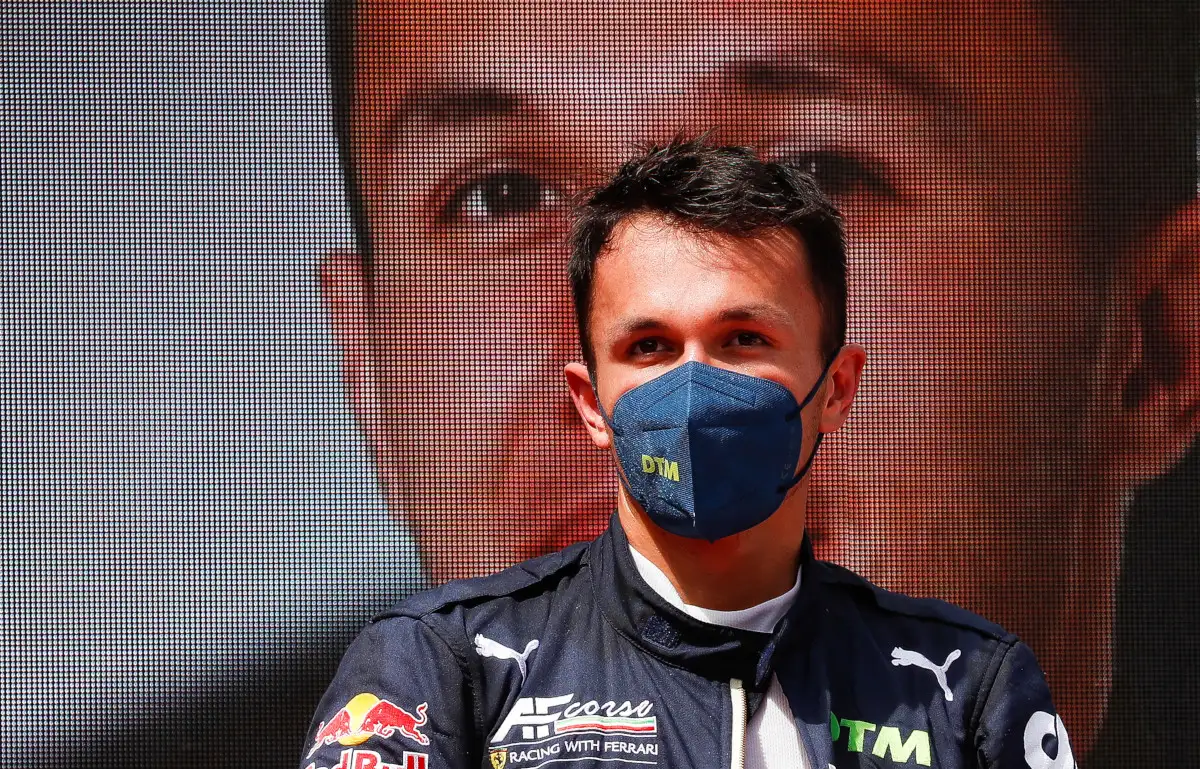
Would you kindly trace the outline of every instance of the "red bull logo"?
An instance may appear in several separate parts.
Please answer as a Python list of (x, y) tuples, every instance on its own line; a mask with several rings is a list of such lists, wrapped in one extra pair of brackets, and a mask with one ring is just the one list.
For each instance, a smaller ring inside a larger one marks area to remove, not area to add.
[(331, 767), (318, 767), (315, 763), (307, 765), (306, 769), (428, 769), (428, 754), (404, 751), (402, 758), (400, 763), (388, 763), (375, 751), (349, 749), (341, 751), (340, 760), (336, 765)]
[[(314, 743), (307, 756), (311, 757), (319, 748), (336, 742), (345, 746), (352, 747), (362, 744), (372, 737), (390, 738), (398, 732), (423, 746), (429, 744), (429, 738), (418, 729), (427, 722), (427, 703), (423, 702), (417, 707), (415, 715), (389, 701), (381, 699), (371, 693), (363, 693), (354, 697), (329, 720), (321, 722), (316, 733)], [(352, 769), (360, 769), (357, 764)], [(364, 765), (361, 769), (370, 769)]]

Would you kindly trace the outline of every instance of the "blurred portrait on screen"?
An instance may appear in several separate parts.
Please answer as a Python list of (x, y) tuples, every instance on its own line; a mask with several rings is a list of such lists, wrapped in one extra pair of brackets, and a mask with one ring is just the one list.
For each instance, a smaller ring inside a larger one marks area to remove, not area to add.
[(372, 448), (389, 505), (416, 533), (432, 581), (485, 573), (592, 536), (606, 525), (616, 481), (608, 459), (591, 448), (573, 417), (561, 367), (579, 355), (564, 269), (568, 202), (645, 142), (704, 131), (807, 166), (847, 215), (850, 239), (850, 337), (871, 355), (857, 412), (842, 435), (826, 443), (814, 470), (810, 533), (817, 553), (896, 591), (946, 598), (1016, 631), (1037, 651), (1079, 754), (1097, 743), (1112, 688), (1117, 593), (1131, 502), (1139, 489), (1181, 465), (1200, 431), (1196, 171), (1194, 10), (1183, 3), (658, 2), (651, 13), (636, 4), (364, 0), (330, 5), (343, 158), (359, 232), (359, 253), (331, 253), (321, 275), (352, 401)]

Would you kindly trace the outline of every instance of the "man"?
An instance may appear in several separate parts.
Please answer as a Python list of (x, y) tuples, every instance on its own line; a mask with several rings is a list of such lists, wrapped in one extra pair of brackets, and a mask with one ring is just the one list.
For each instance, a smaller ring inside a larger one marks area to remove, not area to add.
[(344, 150), (364, 254), (331, 256), (324, 277), (352, 398), (373, 446), (390, 503), (417, 532), (432, 581), (485, 572), (595, 534), (606, 519), (612, 486), (600, 455), (580, 449), (572, 410), (553, 382), (571, 348), (570, 313), (559, 286), (564, 200), (616, 165), (632, 141), (672, 133), (682, 124), (717, 125), (721, 136), (809, 167), (844, 209), (851, 233), (850, 294), (856, 309), (849, 336), (874, 351), (857, 417), (825, 450), (813, 483), (809, 530), (818, 553), (900, 592), (946, 597), (1020, 633), (1041, 655), (1080, 754), (1091, 745), (1103, 719), (1112, 673), (1112, 627), (1123, 530), (1143, 524), (1124, 515), (1134, 490), (1179, 462), (1197, 432), (1195, 256), (1194, 3), (1135, 8), (1117, 3), (938, 3), (657, 3), (651, 15), (609, 3), (447, 2), (433, 5), (367, 0), (354, 11), (334, 5), (335, 83), (341, 90)]
[(880, 761), (947, 767), (1075, 767), (1069, 739), (1029, 648), (983, 619), (937, 601), (910, 599), (880, 590), (843, 569), (815, 560), (804, 536), (811, 464), (822, 435), (837, 430), (848, 418), (866, 358), (863, 348), (846, 344), (846, 262), (840, 216), (807, 175), (783, 164), (764, 163), (747, 149), (678, 140), (626, 163), (580, 209), (569, 267), (584, 363), (566, 366), (569, 394), (595, 446), (615, 459), (621, 480), (613, 522), (599, 538), (484, 578), (455, 582), (408, 600), (375, 621), (352, 646), (320, 708), (305, 758), (306, 767), (476, 767), (528, 767), (561, 764), (768, 767), (878, 766)]

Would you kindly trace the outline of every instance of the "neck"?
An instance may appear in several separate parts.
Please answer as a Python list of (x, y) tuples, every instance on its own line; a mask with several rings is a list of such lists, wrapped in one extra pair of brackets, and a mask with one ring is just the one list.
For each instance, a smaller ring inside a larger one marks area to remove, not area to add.
[(752, 607), (785, 593), (795, 584), (803, 535), (808, 479), (801, 482), (780, 508), (766, 521), (745, 532), (712, 542), (674, 535), (653, 524), (622, 488), (618, 501), (618, 514), (631, 546), (665, 573), (685, 603), (712, 610), (733, 611)]

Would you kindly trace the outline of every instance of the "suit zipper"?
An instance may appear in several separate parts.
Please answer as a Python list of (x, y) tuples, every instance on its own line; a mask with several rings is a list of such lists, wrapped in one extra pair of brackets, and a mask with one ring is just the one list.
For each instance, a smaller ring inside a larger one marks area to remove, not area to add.
[(744, 769), (745, 761), (745, 742), (747, 727), (747, 710), (746, 695), (741, 679), (731, 679), (730, 685), (732, 712), (731, 763), (731, 769)]

